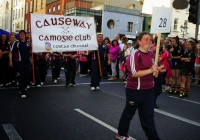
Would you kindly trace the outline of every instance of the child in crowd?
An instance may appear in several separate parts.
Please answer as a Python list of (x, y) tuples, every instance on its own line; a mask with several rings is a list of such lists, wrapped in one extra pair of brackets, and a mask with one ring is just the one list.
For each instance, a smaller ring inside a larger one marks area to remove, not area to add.
[[(163, 88), (162, 86), (163, 92), (166, 90), (170, 90), (170, 85), (171, 81), (170, 83), (169, 81), (172, 76), (170, 77), (170, 71), (172, 73), (170, 68), (169, 63), (170, 56), (168, 51), (169, 45), (165, 44), (163, 46), (163, 52), (160, 58), (159, 59), (166, 69), (166, 71), (167, 72), (163, 73), (163, 81), (162, 79), (163, 83)], [(166, 79), (166, 74), (167, 76), (168, 77), (169, 77), (168, 79), (167, 77)]]
[[(188, 97), (190, 89), (190, 78), (192, 74), (193, 76), (194, 68), (195, 58), (196, 44), (194, 40), (190, 39), (187, 44), (187, 49), (181, 57), (182, 64), (180, 72), (181, 78), (181, 85), (179, 97), (182, 98), (184, 96)], [(185, 88), (186, 86), (186, 90)]]

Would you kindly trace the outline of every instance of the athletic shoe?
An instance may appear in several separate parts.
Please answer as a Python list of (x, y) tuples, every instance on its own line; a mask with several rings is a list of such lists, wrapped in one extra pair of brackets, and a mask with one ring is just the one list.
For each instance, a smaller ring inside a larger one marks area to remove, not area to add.
[(179, 95), (180, 98), (183, 98), (183, 94), (181, 92)]
[(26, 98), (26, 95), (22, 95), (21, 98)]
[(73, 84), (71, 83), (69, 83), (69, 86), (73, 86)]
[(118, 132), (116, 135), (117, 140), (118, 139), (119, 140), (132, 140), (130, 137), (120, 136)]
[(170, 90), (170, 86), (166, 86), (165, 89), (166, 90)]
[(95, 87), (91, 87), (91, 89), (90, 87), (91, 91), (95, 91)]
[(97, 85), (96, 90), (100, 90), (100, 86), (99, 88)]
[(165, 92), (165, 87), (162, 87), (162, 92)]
[(41, 81), (41, 85), (44, 85), (43, 81), (42, 83)]
[(41, 87), (42, 86), (38, 84), (37, 87)]
[(77, 86), (75, 85), (77, 84), (72, 84), (73, 87)]
[(85, 77), (87, 75), (82, 74), (80, 75), (78, 76), (80, 77)]
[(179, 94), (179, 91), (174, 91), (174, 94)]
[(58, 83), (57, 82), (57, 80), (54, 80), (54, 84)]
[(175, 91), (171, 90), (167, 93), (169, 94), (173, 94), (174, 92)]
[(17, 87), (19, 84), (18, 80), (16, 83)]
[(60, 78), (61, 77), (56, 78), (59, 80)]
[(28, 84), (26, 88), (29, 89), (30, 88)]

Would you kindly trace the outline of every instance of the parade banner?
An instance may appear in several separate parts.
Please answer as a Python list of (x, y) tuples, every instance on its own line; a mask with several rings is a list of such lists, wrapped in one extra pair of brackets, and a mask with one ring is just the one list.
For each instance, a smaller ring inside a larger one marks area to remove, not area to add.
[(87, 50), (97, 50), (98, 47), (96, 39), (96, 33), (95, 29), (94, 18), (92, 17), (67, 16), (56, 15), (38, 14), (31, 14), (31, 32), (32, 40), (33, 52), (61, 52)]

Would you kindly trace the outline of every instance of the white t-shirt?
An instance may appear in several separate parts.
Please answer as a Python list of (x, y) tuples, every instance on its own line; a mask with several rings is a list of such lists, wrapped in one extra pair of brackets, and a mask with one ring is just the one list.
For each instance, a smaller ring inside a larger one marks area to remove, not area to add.
[(130, 48), (126, 48), (128, 49), (126, 50), (124, 55), (126, 56), (131, 54), (131, 52), (133, 49), (133, 47), (128, 47)]

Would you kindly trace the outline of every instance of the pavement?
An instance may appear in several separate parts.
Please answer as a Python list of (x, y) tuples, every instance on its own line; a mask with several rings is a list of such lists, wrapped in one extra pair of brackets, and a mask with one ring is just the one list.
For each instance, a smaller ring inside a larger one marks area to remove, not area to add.
[[(76, 87), (71, 86), (67, 87), (65, 86), (64, 73), (62, 72), (57, 84), (53, 84), (51, 77), (51, 73), (49, 70), (45, 85), (38, 88), (32, 85), (30, 88), (26, 99), (21, 99), (17, 87), (11, 85), (10, 87), (0, 87), (0, 140), (79, 140), (116, 140), (115, 135), (117, 131), (117, 128), (121, 114), (125, 105), (125, 83), (118, 81), (111, 82), (103, 78), (99, 91), (90, 91), (89, 85), (90, 83), (90, 76), (82, 77), (76, 77)], [(180, 99), (177, 95), (171, 95), (163, 92), (158, 98), (157, 103), (160, 108), (155, 110), (155, 121), (158, 134), (162, 140), (200, 140), (200, 86), (192, 86), (190, 96), (187, 98)], [(138, 113), (136, 113), (131, 122), (129, 131), (129, 135), (133, 138), (139, 140), (145, 140), (147, 139), (139, 121)]]

